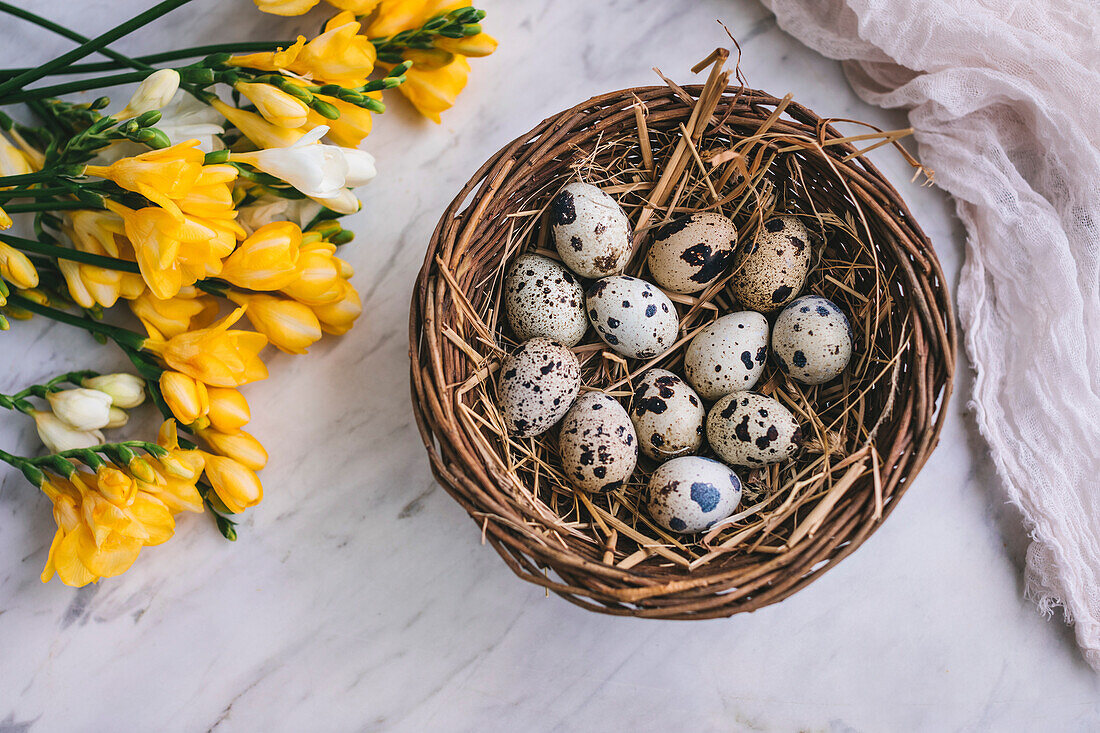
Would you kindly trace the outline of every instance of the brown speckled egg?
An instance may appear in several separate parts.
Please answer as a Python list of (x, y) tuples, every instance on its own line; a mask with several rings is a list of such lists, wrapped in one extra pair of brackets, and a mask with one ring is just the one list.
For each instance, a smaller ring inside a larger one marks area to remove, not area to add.
[(687, 379), (704, 399), (712, 401), (734, 391), (751, 389), (761, 377), (766, 360), (769, 330), (766, 318), (758, 312), (742, 311), (722, 316), (698, 333), (689, 344), (684, 354), (684, 368)]
[(742, 490), (741, 481), (733, 470), (720, 462), (696, 456), (685, 456), (668, 461), (658, 468), (651, 477), (646, 494), (646, 506), (651, 517), (661, 526), (670, 531), (682, 533), (693, 533), (707, 530), (716, 523), (729, 517), (734, 513), (740, 501)]
[(777, 317), (772, 336), (773, 351), (781, 368), (797, 381), (812, 385), (827, 382), (841, 374), (850, 361), (853, 345), (853, 333), (847, 317), (835, 303), (819, 295), (806, 295), (791, 302)]
[(632, 251), (631, 227), (628, 218), (616, 200), (596, 186), (580, 182), (567, 184), (550, 203), (551, 232), (559, 255), (564, 263), (575, 273), (586, 278), (595, 279), (620, 273), (625, 267)]
[(679, 456), (689, 455), (697, 452), (702, 442), (705, 411), (701, 400), (695, 392), (683, 379), (669, 371), (654, 368), (647, 371), (642, 377), (634, 393), (630, 414), (643, 453), (655, 460), (662, 461)]
[(793, 216), (778, 216), (765, 221), (757, 234), (755, 241), (743, 250), (736, 261), (730, 287), (735, 296), (745, 308), (767, 313), (782, 307), (799, 294), (805, 283), (810, 269), (812, 253), (807, 229), (799, 219)]
[(576, 277), (558, 262), (536, 254), (525, 254), (516, 258), (507, 274), (504, 291), (505, 311), (513, 331), (520, 340), (542, 337), (552, 338), (570, 348), (580, 342), (588, 328), (583, 289)]
[(732, 465), (756, 467), (785, 460), (795, 453), (801, 442), (801, 430), (792, 413), (775, 399), (754, 392), (742, 391), (728, 394), (713, 405), (707, 417), (706, 430), (710, 446), (722, 460)]
[(579, 391), (580, 383), (580, 367), (577, 357), (563, 345), (548, 338), (536, 338), (527, 341), (505, 359), (502, 365), (498, 390), (498, 400), (510, 434), (519, 437), (531, 437), (541, 434), (558, 422), (569, 409)]
[(714, 212), (702, 212), (680, 217), (657, 229), (647, 256), (649, 270), (655, 282), (667, 291), (684, 294), (697, 293), (711, 284), (725, 272), (732, 260), (737, 240), (736, 226), (729, 218)]
[(648, 359), (665, 352), (677, 339), (679, 324), (678, 314), (673, 304), (661, 290), (648, 282), (629, 276), (613, 276), (599, 280), (590, 287), (586, 295), (588, 315), (600, 338), (620, 355), (635, 359)]
[(621, 487), (632, 474), (637, 463), (638, 443), (633, 426), (625, 409), (611, 396), (598, 392), (590, 392), (578, 398), (563, 420), (559, 438), (559, 444), (563, 473), (575, 488), (590, 493), (603, 493)]

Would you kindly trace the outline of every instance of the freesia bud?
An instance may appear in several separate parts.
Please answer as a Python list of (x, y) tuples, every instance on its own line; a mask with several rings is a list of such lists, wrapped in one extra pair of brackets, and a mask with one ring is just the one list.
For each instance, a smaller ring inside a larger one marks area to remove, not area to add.
[(348, 162), (348, 172), (344, 183), (348, 187), (356, 187), (364, 185), (371, 181), (377, 174), (374, 157), (368, 152), (354, 148), (340, 148)]
[(236, 293), (229, 293), (228, 298), (241, 305), (247, 305), (246, 316), (256, 330), (265, 335), (270, 343), (286, 353), (301, 354), (307, 353), (309, 346), (322, 338), (322, 333), (320, 324), (310, 307), (291, 299), (264, 295), (248, 295)]
[(339, 298), (330, 303), (312, 306), (313, 311), (319, 320), (322, 330), (333, 335), (341, 335), (349, 331), (362, 311), (362, 305), (360, 297), (354, 287), (346, 281), (341, 281), (341, 293)]
[(145, 399), (145, 382), (141, 377), (127, 373), (114, 373), (85, 379), (81, 383), (83, 387), (100, 391), (110, 395), (112, 406), (124, 409), (132, 409), (142, 404)]
[(9, 282), (17, 288), (25, 290), (37, 287), (39, 280), (38, 272), (25, 254), (15, 249), (6, 243), (0, 242), (0, 276)]
[(4, 230), (9, 229), (13, 225), (13, 221), (4, 209), (0, 206), (0, 230)]
[(143, 80), (124, 109), (114, 116), (117, 120), (125, 120), (142, 114), (152, 110), (157, 110), (169, 103), (179, 87), (180, 79), (179, 73), (172, 69), (162, 69), (154, 72)]
[(359, 200), (351, 190), (347, 189), (341, 189), (337, 195), (325, 198), (315, 197), (311, 197), (316, 202), (338, 213), (345, 214), (354, 214), (360, 209), (361, 205)]
[(225, 433), (215, 430), (202, 430), (199, 434), (211, 447), (216, 452), (237, 461), (244, 466), (254, 471), (262, 469), (268, 461), (268, 454), (259, 441), (249, 433), (240, 430), (230, 433)]
[(35, 411), (32, 415), (35, 421), (39, 437), (52, 454), (68, 450), (90, 448), (103, 443), (103, 434), (98, 430), (84, 431), (75, 429), (52, 413), (47, 411)]
[(175, 417), (185, 425), (190, 425), (197, 419), (206, 414), (209, 409), (209, 402), (206, 385), (202, 382), (182, 373), (168, 370), (162, 373), (159, 382), (160, 388), (165, 401)]
[(56, 416), (78, 431), (91, 431), (106, 427), (110, 420), (111, 397), (105, 393), (97, 390), (84, 388), (77, 388), (49, 393), (46, 398)]
[(296, 270), (302, 238), (302, 233), (299, 227), (289, 222), (275, 222), (259, 228), (239, 246), (224, 262), (219, 277), (237, 286), (253, 290), (276, 290), (292, 282), (296, 277)]
[(111, 406), (109, 413), (110, 417), (108, 422), (104, 427), (108, 429), (112, 429), (122, 427), (128, 423), (129, 415), (125, 410)]
[(213, 428), (222, 432), (232, 432), (238, 430), (250, 421), (250, 409), (246, 400), (239, 390), (231, 388), (208, 387), (210, 409), (207, 416)]
[(250, 100), (265, 119), (275, 125), (285, 128), (298, 128), (306, 123), (309, 108), (303, 101), (269, 84), (244, 82), (238, 82), (233, 86), (237, 91)]
[(261, 483), (256, 473), (232, 458), (212, 454), (204, 453), (205, 462), (205, 473), (215, 493), (230, 512), (238, 513), (257, 504), (262, 500), (263, 492)]

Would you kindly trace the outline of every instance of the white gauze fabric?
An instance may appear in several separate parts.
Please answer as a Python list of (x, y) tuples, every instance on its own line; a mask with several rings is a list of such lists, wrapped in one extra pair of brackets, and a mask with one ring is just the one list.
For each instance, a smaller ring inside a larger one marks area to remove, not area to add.
[(1100, 34), (1100, 3), (1092, 0), (765, 0), (784, 30), (826, 56), (842, 60), (852, 87), (867, 101), (884, 107), (908, 109), (922, 164), (934, 171), (936, 183), (952, 195), (969, 237), (957, 296), (965, 344), (976, 372), (972, 405), (1009, 499), (1021, 509), (1032, 541), (1026, 560), (1026, 592), (1048, 616), (1061, 605), (1088, 662), (1100, 672), (1100, 412)]

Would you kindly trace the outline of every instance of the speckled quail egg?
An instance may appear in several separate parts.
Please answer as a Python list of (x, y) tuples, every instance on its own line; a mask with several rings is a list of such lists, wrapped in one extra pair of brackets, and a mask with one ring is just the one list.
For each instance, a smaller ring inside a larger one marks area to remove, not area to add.
[(701, 445), (705, 412), (702, 402), (692, 388), (676, 374), (662, 369), (649, 369), (642, 377), (635, 391), (630, 413), (638, 438), (641, 451), (652, 459), (660, 461), (696, 453)]
[(705, 530), (734, 513), (740, 501), (742, 490), (740, 479), (731, 468), (715, 460), (694, 456), (674, 458), (660, 466), (651, 477), (646, 494), (646, 506), (651, 517), (666, 530), (684, 533), (693, 533)]
[(588, 315), (600, 338), (619, 354), (629, 358), (644, 359), (653, 357), (666, 351), (677, 339), (679, 319), (673, 304), (661, 290), (648, 282), (629, 276), (614, 276), (600, 279), (590, 287), (586, 296)]
[(541, 336), (553, 339), (570, 348), (580, 342), (588, 328), (583, 289), (575, 276), (559, 263), (541, 255), (525, 254), (518, 257), (509, 269), (505, 284), (505, 311), (513, 331), (521, 341)]
[(567, 184), (555, 197), (550, 204), (551, 229), (556, 248), (564, 263), (574, 272), (583, 277), (593, 279), (620, 273), (626, 265), (632, 250), (631, 228), (628, 218), (616, 200), (596, 186), (581, 182)]
[(808, 384), (821, 384), (838, 376), (850, 362), (853, 345), (853, 332), (848, 319), (841, 309), (831, 301), (819, 295), (807, 295), (796, 299), (780, 312), (776, 320), (772, 336), (772, 347), (780, 367), (796, 380)]
[(713, 405), (707, 417), (706, 430), (710, 446), (721, 459), (732, 465), (755, 467), (784, 460), (794, 454), (802, 440), (801, 430), (792, 413), (775, 399), (754, 392), (742, 391), (728, 394)]
[(764, 222), (755, 240), (744, 249), (737, 259), (730, 283), (731, 290), (745, 308), (768, 313), (784, 306), (803, 289), (810, 267), (812, 253), (807, 229), (799, 219), (793, 216), (777, 216)]
[(702, 212), (681, 217), (663, 226), (656, 231), (647, 256), (649, 270), (655, 282), (668, 291), (684, 294), (696, 293), (704, 289), (723, 274), (732, 260), (737, 240), (736, 226), (729, 218), (714, 212)]
[(499, 404), (506, 421), (508, 432), (516, 437), (529, 437), (541, 434), (558, 422), (570, 407), (579, 391), (580, 383), (580, 367), (577, 357), (561, 343), (542, 337), (527, 341), (505, 359), (502, 365), (498, 393)]
[(568, 479), (575, 488), (591, 493), (607, 492), (621, 487), (634, 471), (638, 454), (638, 443), (634, 428), (626, 411), (612, 396), (598, 392), (590, 392), (578, 398), (564, 418), (560, 431), (559, 444), (563, 470)]
[(689, 344), (684, 355), (685, 376), (703, 399), (712, 401), (737, 390), (747, 390), (755, 386), (762, 374), (766, 360), (769, 330), (766, 318), (758, 312), (742, 311), (722, 316), (698, 333)]

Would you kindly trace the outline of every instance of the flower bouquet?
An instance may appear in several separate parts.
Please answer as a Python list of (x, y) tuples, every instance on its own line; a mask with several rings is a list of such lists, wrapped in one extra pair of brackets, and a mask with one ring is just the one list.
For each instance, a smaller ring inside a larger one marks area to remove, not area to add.
[[(258, 504), (264, 493), (258, 474), (268, 460), (262, 443), (244, 429), (251, 415), (241, 387), (266, 378), (265, 347), (301, 355), (326, 334), (343, 335), (363, 310), (350, 267), (337, 253), (354, 238), (339, 220), (361, 208), (354, 190), (375, 178), (375, 160), (359, 147), (384, 107), (383, 94), (396, 89), (424, 115), (437, 122), (466, 84), (470, 58), (490, 54), (497, 43), (480, 29), (485, 13), (464, 0), (329, 0), (337, 11), (314, 38), (201, 46), (130, 58), (110, 45), (189, 1), (166, 0), (93, 39), (5, 2), (0, 11), (69, 38), (77, 47), (37, 67), (0, 69), (0, 230), (0, 288), (0, 330), (35, 315), (73, 326), (127, 355), (135, 373), (71, 372), (0, 395), (0, 407), (32, 418), (48, 454), (26, 457), (0, 450), (0, 460), (15, 467), (51, 500), (57, 529), (42, 575), (77, 587), (127, 571), (143, 548), (172, 538), (179, 512), (208, 512), (225, 538), (236, 539), (234, 515)], [(119, 439), (113, 435), (148, 398), (165, 419), (155, 440)], [(64, 95), (136, 83), (138, 88), (124, 106), (103, 95), (89, 101), (68, 101)], [(255, 0), (260, 10), (281, 15), (302, 15), (319, 0)], [(35, 83), (54, 75), (79, 76), (76, 81), (47, 85)]]

